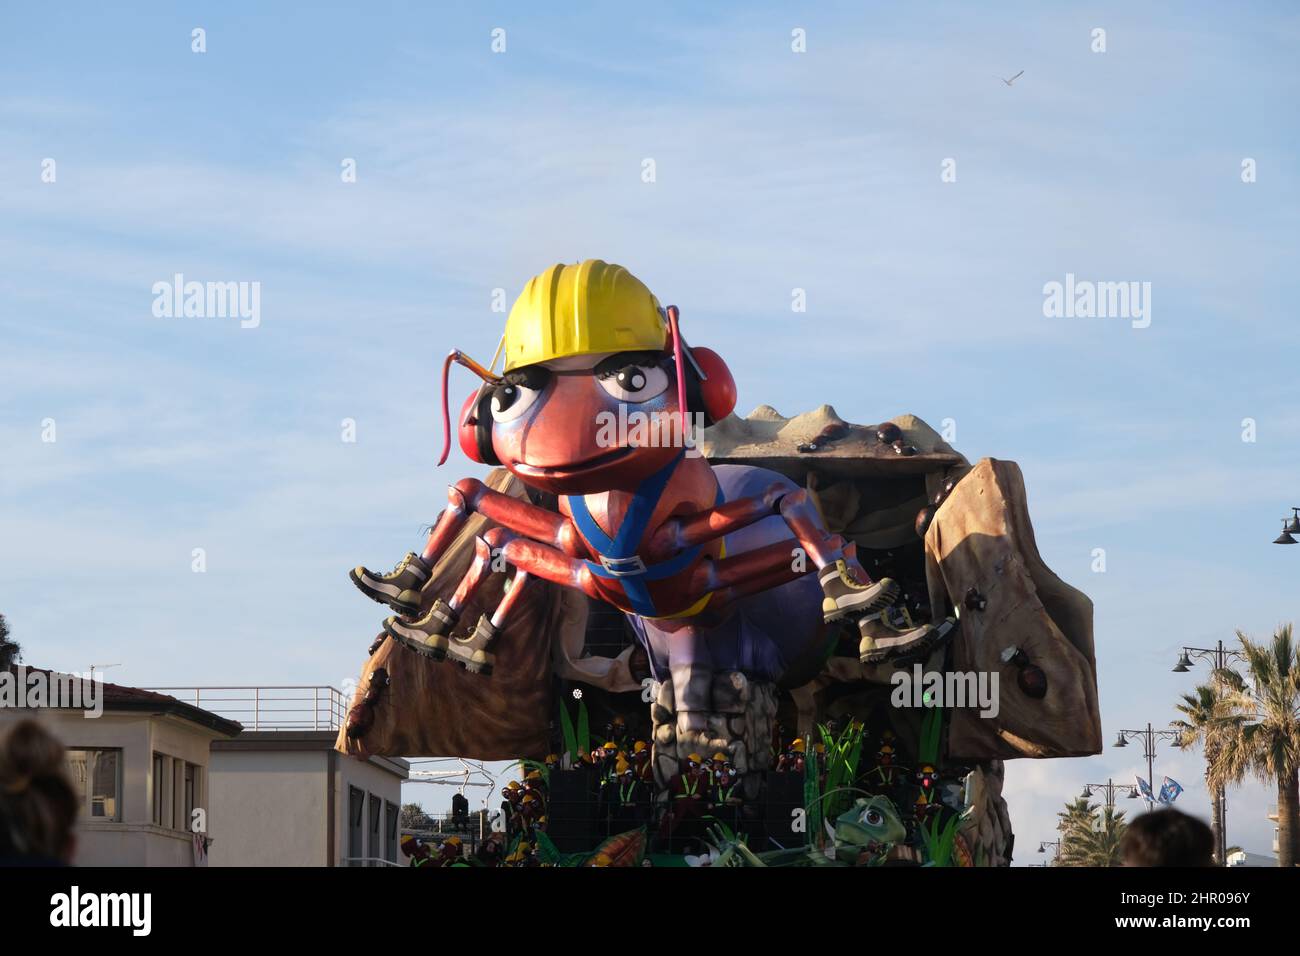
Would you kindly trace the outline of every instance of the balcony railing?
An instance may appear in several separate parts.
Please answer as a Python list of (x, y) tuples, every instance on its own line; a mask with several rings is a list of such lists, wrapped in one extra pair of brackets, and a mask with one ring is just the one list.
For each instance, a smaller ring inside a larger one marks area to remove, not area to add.
[(238, 721), (249, 731), (337, 731), (344, 723), (349, 702), (342, 692), (330, 686), (289, 685), (267, 686), (232, 685), (228, 686), (188, 686), (152, 687), (144, 689), (168, 695), (225, 718)]

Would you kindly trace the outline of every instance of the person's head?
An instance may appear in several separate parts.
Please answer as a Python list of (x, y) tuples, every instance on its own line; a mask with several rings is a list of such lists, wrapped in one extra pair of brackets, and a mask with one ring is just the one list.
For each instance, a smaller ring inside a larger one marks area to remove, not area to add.
[(1198, 819), (1170, 807), (1138, 816), (1129, 825), (1121, 844), (1121, 853), (1125, 867), (1201, 867), (1213, 865), (1214, 840), (1210, 827)]
[(75, 845), (74, 829), (79, 813), (79, 799), (66, 771), (64, 746), (36, 722), (25, 720), (14, 725), (6, 734), (0, 735), (0, 858), (17, 857), (71, 862)]

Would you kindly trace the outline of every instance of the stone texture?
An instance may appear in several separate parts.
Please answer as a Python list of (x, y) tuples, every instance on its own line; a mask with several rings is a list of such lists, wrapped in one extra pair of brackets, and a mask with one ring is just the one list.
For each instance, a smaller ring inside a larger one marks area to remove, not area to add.
[[(959, 605), (961, 624), (953, 643), (951, 666), (955, 671), (999, 673), (999, 714), (987, 720), (971, 709), (954, 710), (949, 733), (950, 756), (980, 761), (1026, 756), (1039, 757), (1082, 756), (1101, 752), (1102, 744), (1093, 641), (1092, 603), (1083, 593), (1061, 581), (1043, 562), (1036, 546), (1020, 470), (1014, 462), (984, 459), (959, 481), (936, 514), (924, 540), (931, 602), (939, 614), (948, 602)], [(1046, 694), (1039, 697), (1026, 692), (1017, 680), (1017, 667), (1002, 659), (1004, 650), (1018, 647), (1046, 678)], [(978, 603), (964, 600), (973, 591), (979, 595)]]
[(971, 809), (959, 832), (967, 844), (974, 859), (988, 866), (1007, 866), (1011, 861), (1013, 832), (1007, 806), (1002, 794), (1004, 771), (1002, 761), (993, 760), (974, 768), (967, 777), (967, 795)]
[[(760, 771), (771, 768), (774, 761), (771, 742), (771, 733), (777, 710), (777, 692), (773, 685), (751, 681), (739, 672), (708, 673), (709, 709), (678, 710), (673, 681), (662, 682), (656, 701), (650, 706), (653, 729), (653, 764), (656, 781), (661, 788), (666, 787), (682, 761), (694, 752), (706, 760), (723, 751), (743, 777), (746, 791), (751, 797), (757, 794)], [(707, 674), (697, 665), (691, 672), (691, 686), (697, 693), (692, 705), (700, 704), (698, 691)]]

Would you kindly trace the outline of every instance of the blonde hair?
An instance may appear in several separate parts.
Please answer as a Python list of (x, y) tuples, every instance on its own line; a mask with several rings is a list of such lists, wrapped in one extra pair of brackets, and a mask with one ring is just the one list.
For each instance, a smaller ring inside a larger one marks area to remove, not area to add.
[(14, 725), (0, 743), (0, 857), (24, 856), (67, 861), (73, 846), (72, 832), (79, 813), (79, 799), (66, 771), (64, 746), (35, 721), (24, 720)]

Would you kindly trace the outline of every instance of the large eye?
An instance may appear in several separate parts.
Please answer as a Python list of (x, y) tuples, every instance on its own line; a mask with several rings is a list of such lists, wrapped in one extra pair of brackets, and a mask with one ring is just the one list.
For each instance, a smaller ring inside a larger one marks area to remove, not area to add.
[(668, 388), (669, 380), (666, 372), (660, 365), (648, 365), (628, 364), (606, 375), (598, 375), (598, 381), (607, 393), (624, 402), (643, 403), (661, 395)]
[(518, 419), (535, 402), (541, 391), (517, 382), (506, 382), (493, 389), (490, 405), (493, 420), (498, 423), (504, 423)]
[(879, 826), (883, 821), (883, 816), (878, 810), (870, 809), (864, 815), (864, 819), (867, 824), (873, 826)]

